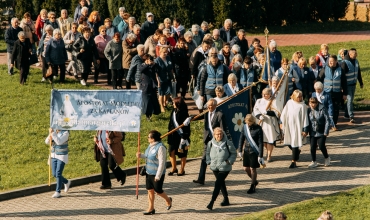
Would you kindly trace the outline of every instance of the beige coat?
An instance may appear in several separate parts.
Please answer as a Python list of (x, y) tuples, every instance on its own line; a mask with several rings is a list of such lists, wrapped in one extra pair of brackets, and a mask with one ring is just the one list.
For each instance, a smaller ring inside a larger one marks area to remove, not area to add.
[(64, 37), (68, 31), (70, 31), (72, 28), (73, 19), (69, 17), (66, 19), (62, 19), (60, 16), (57, 20), (57, 22), (59, 26), (60, 32), (61, 30), (62, 37)]
[(144, 47), (144, 51), (145, 53), (150, 55), (154, 57), (154, 58), (158, 57), (156, 55), (156, 47), (157, 43), (153, 40), (153, 35), (151, 36), (149, 36), (145, 42)]
[[(125, 151), (123, 145), (121, 141), (122, 137), (122, 133), (121, 132), (111, 131), (109, 133), (109, 139), (111, 140), (111, 144), (110, 146), (114, 154), (114, 156), (115, 160), (118, 165), (122, 164), (124, 161)], [(101, 153), (96, 143), (95, 144), (94, 150), (95, 152), (95, 157), (96, 161), (100, 161)], [(99, 130), (96, 134), (97, 136), (98, 134)]]
[(130, 46), (125, 39), (124, 41), (123, 39), (122, 44), (123, 52), (122, 61), (122, 65), (123, 69), (129, 69), (130, 67), (131, 62), (133, 57), (138, 54), (136, 46), (137, 46), (136, 42)]
[(32, 35), (33, 31), (34, 33), (36, 29), (35, 28), (34, 21), (33, 23), (32, 19), (30, 24), (27, 24), (26, 19), (23, 18), (22, 21), (21, 21), (19, 26), (22, 28), (24, 33), (25, 33), (25, 37), (30, 39), (31, 44), (34, 43)]

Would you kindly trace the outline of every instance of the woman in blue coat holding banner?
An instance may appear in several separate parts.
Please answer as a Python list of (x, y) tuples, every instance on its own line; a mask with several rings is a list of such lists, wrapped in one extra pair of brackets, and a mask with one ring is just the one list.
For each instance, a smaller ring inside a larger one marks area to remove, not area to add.
[(243, 168), (247, 173), (247, 174), (252, 180), (250, 188), (247, 192), (249, 194), (255, 193), (256, 186), (258, 185), (257, 176), (257, 171), (256, 169), (260, 167), (260, 163), (264, 168), (263, 151), (263, 134), (262, 127), (256, 123), (256, 119), (253, 115), (249, 114), (245, 118), (245, 123), (246, 123), (243, 127), (240, 137), (239, 142), (238, 153), (241, 158), (242, 154), (242, 150), (244, 145)]

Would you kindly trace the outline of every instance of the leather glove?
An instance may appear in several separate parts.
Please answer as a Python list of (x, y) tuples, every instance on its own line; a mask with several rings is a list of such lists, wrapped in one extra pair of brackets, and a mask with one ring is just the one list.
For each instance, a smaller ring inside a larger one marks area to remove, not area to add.
[(262, 114), (259, 118), (259, 120), (262, 120), (260, 121), (264, 120), (264, 116)]
[(189, 118), (186, 118), (184, 122), (183, 121), (184, 126), (188, 126), (190, 124), (192, 117), (187, 117)]

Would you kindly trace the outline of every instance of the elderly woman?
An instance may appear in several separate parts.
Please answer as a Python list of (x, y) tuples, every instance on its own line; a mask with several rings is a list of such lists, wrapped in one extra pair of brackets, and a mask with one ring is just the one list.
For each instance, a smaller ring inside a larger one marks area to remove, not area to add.
[[(277, 111), (278, 111), (280, 115), (284, 107), (285, 102), (285, 98), (286, 94), (285, 95), (286, 84), (284, 80), (277, 91), (278, 88), (277, 88), (280, 81), (280, 79), (279, 77), (274, 75), (272, 78), (271, 91), (272, 89), (272, 97), (274, 97), (274, 101), (273, 101)], [(284, 78), (285, 80), (285, 77)]]
[(125, 40), (127, 38), (128, 34), (133, 33), (134, 33), (134, 29), (136, 22), (136, 18), (130, 16), (127, 20), (127, 24), (128, 24), (125, 28), (121, 33), (123, 33), (122, 40)]
[(277, 44), (275, 40), (271, 40), (269, 44), (270, 60), (270, 65), (274, 67), (274, 70), (276, 70), (280, 68), (281, 67), (281, 63), (282, 57), (281, 52), (277, 50)]
[(156, 47), (158, 43), (160, 36), (164, 33), (160, 30), (156, 30), (155, 33), (147, 38), (144, 45), (145, 47), (144, 51), (145, 53), (150, 55), (154, 57), (154, 58), (158, 57), (156, 55)]
[(87, 27), (89, 27), (88, 22), (88, 18), (84, 16), (81, 16), (79, 19), (78, 23), (79, 25), (77, 31), (81, 33), (82, 35), (82, 30)]
[(72, 23), (74, 22), (72, 18), (70, 17), (68, 17), (68, 13), (66, 9), (62, 9), (61, 11), (61, 15), (57, 20), (58, 24), (62, 34), (62, 37), (64, 37), (68, 31), (70, 31), (72, 27)]
[(73, 45), (73, 49), (77, 52), (77, 64), (82, 74), (81, 84), (85, 86), (86, 86), (86, 82), (88, 78), (88, 74), (89, 74), (91, 70), (91, 66), (93, 61), (93, 56), (97, 60), (98, 65), (100, 62), (98, 58), (98, 51), (96, 47), (96, 45), (92, 37), (91, 36), (91, 29), (87, 27), (82, 30), (83, 37), (81, 37), (75, 41)]
[(163, 35), (166, 36), (167, 40), (167, 45), (170, 45), (172, 48), (171, 49), (176, 46), (176, 39), (175, 41), (174, 37), (172, 37), (170, 30), (171, 29), (166, 28), (164, 29), (163, 30)]
[(287, 145), (292, 151), (292, 160), (291, 164), (288, 168), (297, 168), (296, 161), (298, 161), (301, 150), (298, 148), (301, 148), (303, 144), (303, 140), (307, 135), (307, 127), (309, 123), (307, 115), (307, 109), (306, 105), (302, 102), (303, 98), (302, 91), (296, 90), (292, 93), (291, 99), (286, 104), (281, 115), (280, 120), (282, 123), (279, 127), (283, 130), (284, 136), (284, 145)]
[(193, 53), (197, 47), (197, 46), (194, 40), (193, 39), (193, 35), (191, 31), (187, 31), (184, 35), (184, 37), (186, 41), (188, 47), (189, 53), (189, 54), (193, 54)]
[(51, 12), (48, 13), (48, 20), (46, 21), (46, 25), (50, 25), (55, 29), (59, 29), (59, 25), (57, 21), (56, 14), (56, 13), (51, 11)]
[(260, 164), (262, 165), (264, 164), (263, 157), (263, 135), (264, 137), (263, 131), (260, 125), (256, 124), (256, 120), (254, 116), (248, 113), (245, 118), (245, 125), (243, 126), (239, 140), (239, 144), (238, 153), (241, 158), (242, 156), (242, 150), (244, 146), (243, 163), (243, 168), (252, 181), (250, 188), (247, 192), (249, 194), (255, 193), (256, 187), (258, 185), (257, 176), (257, 168), (260, 168)]
[(230, 56), (230, 60), (233, 60), (234, 56), (238, 54), (242, 55), (241, 54), (241, 50), (239, 45), (235, 44), (231, 47), (230, 54), (231, 52)]
[(48, 18), (47, 15), (47, 11), (46, 9), (42, 9), (36, 20), (35, 27), (35, 32), (38, 37), (38, 39), (42, 39), (41, 38), (44, 32), (44, 27), (46, 26), (46, 22)]
[(101, 130), (98, 130), (94, 138), (94, 142), (95, 144), (94, 149), (95, 157), (96, 161), (100, 163), (102, 175), (102, 184), (100, 189), (111, 189), (112, 186), (110, 178), (110, 174), (108, 168), (112, 171), (117, 181), (124, 185), (126, 178), (126, 173), (118, 166), (124, 162), (125, 151), (122, 142), (123, 136), (122, 132)]
[(180, 37), (176, 46), (174, 50), (173, 56), (175, 64), (176, 76), (177, 86), (176, 90), (177, 89), (176, 93), (179, 93), (181, 88), (181, 96), (185, 101), (185, 97), (187, 90), (187, 85), (189, 81), (190, 77), (189, 60), (189, 56), (190, 56), (187, 45), (186, 44), (186, 40), (182, 37)]
[(29, 60), (32, 51), (31, 47), (32, 47), (30, 42), (28, 38), (26, 38), (25, 33), (21, 30), (18, 34), (18, 40), (15, 41), (11, 57), (11, 65), (10, 63), (11, 68), (13, 68), (14, 64), (18, 70), (19, 68), (20, 72), (20, 84), (23, 85), (26, 83), (27, 77), (29, 73), (29, 66), (30, 68)]
[(311, 56), (308, 61), (310, 68), (309, 66), (309, 71), (313, 73), (314, 81), (313, 83), (316, 83), (317, 79), (318, 79), (321, 68), (316, 64), (315, 57), (313, 56)]
[[(133, 57), (137, 55), (138, 53), (137, 48), (136, 48), (138, 44), (136, 40), (136, 35), (132, 33), (131, 33), (127, 35), (126, 39), (122, 41), (123, 53), (122, 60), (123, 72), (124, 76), (122, 77), (127, 78), (129, 70)], [(126, 81), (126, 89), (131, 89), (131, 81)], [(122, 82), (121, 80), (120, 85), (122, 88)]]
[(237, 78), (235, 74), (234, 73), (230, 73), (228, 77), (228, 83), (224, 85), (224, 90), (227, 97), (231, 96), (243, 89), (243, 86), (239, 83), (237, 83)]
[(156, 46), (156, 55), (158, 58), (160, 51), (159, 53), (160, 49), (160, 48), (164, 47), (168, 48), (169, 55), (171, 58), (171, 47), (172, 46), (168, 45), (167, 37), (165, 35), (161, 35), (159, 38), (158, 44)]
[(195, 24), (193, 25), (192, 26), (191, 31), (193, 34), (193, 39), (196, 43), (198, 47), (201, 43), (203, 39), (201, 37), (199, 33), (199, 29), (200, 29), (199, 25)]
[[(156, 86), (155, 88), (156, 80), (156, 66), (153, 57), (149, 55), (146, 54), (142, 55), (144, 62), (142, 65), (137, 65), (137, 72), (140, 73), (140, 85), (139, 87), (142, 92), (142, 114), (145, 114), (148, 121), (150, 121), (153, 114), (157, 115), (161, 113), (159, 103), (157, 97)], [(134, 57), (141, 59), (139, 55)], [(139, 49), (139, 53), (141, 53), (140, 51)]]
[(52, 198), (57, 198), (61, 197), (61, 192), (62, 184), (64, 184), (64, 191), (67, 193), (69, 190), (71, 183), (71, 181), (63, 177), (63, 172), (65, 164), (69, 162), (68, 151), (69, 131), (63, 130), (54, 130), (50, 127), (48, 136), (45, 140), (45, 144), (50, 145), (50, 161), (49, 161), (53, 175), (56, 179), (56, 192), (52, 196)]
[(200, 28), (199, 32), (202, 38), (203, 38), (205, 34), (209, 34), (210, 33), (209, 29), (209, 25), (208, 22), (204, 21), (203, 21), (200, 26)]
[(122, 55), (123, 49), (121, 45), (122, 45), (120, 38), (120, 35), (117, 31), (114, 35), (113, 39), (107, 44), (104, 50), (104, 54), (109, 63), (109, 67), (110, 71), (107, 75), (107, 79), (108, 85), (113, 85), (113, 89), (117, 89), (117, 83), (118, 85), (117, 79), (121, 77), (119, 76), (122, 75)]
[[(287, 74), (284, 78), (284, 80), (281, 85), (281, 87), (279, 90), (279, 94), (276, 95), (280, 96), (284, 94), (284, 101), (283, 106), (289, 100), (294, 90), (294, 81), (299, 81), (299, 77), (296, 71), (291, 69), (290, 68)], [(287, 70), (289, 65), (289, 61), (287, 58), (283, 58), (281, 62), (281, 67), (275, 72), (275, 76), (279, 77), (279, 79), (282, 79), (283, 76)], [(280, 105), (278, 105), (279, 108), (280, 110)]]
[(217, 48), (220, 52), (223, 47), (223, 42), (221, 38), (220, 37), (220, 33), (219, 29), (214, 29), (212, 33), (212, 39), (216, 48)]
[(101, 18), (98, 11), (92, 11), (88, 18), (88, 24), (91, 29), (93, 37), (99, 35), (100, 33), (100, 28), (103, 24), (101, 20)]
[(99, 69), (95, 70), (94, 75), (94, 83), (97, 84), (98, 82), (99, 71), (101, 73), (108, 73), (109, 71), (109, 63), (107, 59), (104, 54), (104, 52), (106, 45), (113, 39), (108, 35), (106, 34), (107, 28), (103, 25), (102, 24), (99, 28), (99, 35), (95, 36), (94, 40), (97, 48), (100, 62)]
[[(140, 89), (141, 83), (141, 73), (139, 70), (139, 68), (144, 62), (143, 56), (145, 55), (144, 51), (144, 47), (145, 48), (143, 44), (139, 44), (136, 48), (138, 54), (133, 57), (130, 65), (128, 73), (126, 78), (126, 82), (133, 81), (135, 82), (137, 90), (138, 89)], [(154, 56), (149, 56), (152, 57)]]
[(228, 140), (226, 135), (220, 127), (216, 127), (213, 131), (213, 136), (212, 140), (208, 142), (207, 146), (206, 155), (206, 161), (207, 165), (210, 165), (210, 168), (213, 172), (216, 178), (213, 192), (211, 202), (206, 206), (210, 210), (214, 209), (213, 208), (214, 203), (218, 197), (220, 190), (224, 198), (220, 205), (222, 206), (226, 206), (230, 205), (229, 201), (228, 194), (226, 187), (225, 180), (229, 173), (232, 169), (232, 166), (236, 159), (237, 154), (233, 143)]
[(104, 25), (106, 29), (106, 34), (112, 38), (113, 38), (114, 34), (119, 31), (117, 29), (116, 27), (112, 25), (112, 22), (110, 18), (106, 18), (104, 21)]
[[(190, 137), (191, 133), (190, 128), (190, 120), (188, 112), (188, 108), (184, 100), (180, 97), (174, 97), (173, 100), (174, 108), (170, 115), (170, 120), (168, 126), (168, 132), (178, 127), (184, 123), (185, 126), (173, 133), (168, 136), (167, 142), (169, 145), (169, 150), (170, 158), (172, 169), (168, 174), (170, 176), (177, 172), (177, 176), (182, 176), (186, 174), (184, 169), (186, 164), (186, 160), (188, 152), (188, 148), (190, 144)], [(176, 154), (181, 160), (181, 167), (179, 172), (176, 166)]]
[(326, 145), (325, 147), (326, 138), (329, 134), (330, 120), (326, 109), (323, 105), (318, 102), (317, 98), (313, 97), (309, 99), (309, 105), (310, 107), (307, 112), (309, 121), (308, 132), (310, 135), (310, 140), (311, 154), (312, 162), (308, 166), (309, 168), (313, 168), (318, 166), (316, 159), (316, 155), (317, 145), (318, 145), (325, 159), (324, 165), (329, 167), (330, 163), (330, 158), (327, 152)]
[(156, 74), (158, 89), (159, 97), (159, 101), (161, 109), (161, 112), (165, 112), (166, 103), (171, 93), (172, 86), (171, 81), (175, 80), (173, 74), (173, 64), (169, 56), (168, 55), (168, 48), (164, 47), (163, 46), (160, 50), (160, 56), (154, 60), (157, 65), (158, 69)]
[(76, 40), (82, 36), (77, 30), (78, 26), (78, 24), (74, 22), (73, 24), (72, 22), (72, 27), (70, 31), (67, 32), (63, 38), (64, 42), (67, 52), (69, 63), (66, 69), (66, 73), (70, 75), (72, 75), (71, 70), (72, 68), (74, 77), (78, 80), (78, 70), (76, 62), (76, 58), (73, 54), (73, 44)]
[(58, 29), (54, 29), (53, 34), (53, 38), (51, 38), (46, 47), (45, 56), (45, 60), (47, 64), (52, 66), (53, 70), (53, 76), (57, 76), (58, 74), (58, 67), (60, 71), (60, 78), (59, 82), (64, 84), (65, 80), (65, 63), (68, 59), (67, 53), (65, 47), (64, 42), (61, 35), (61, 31)]
[(149, 145), (144, 154), (142, 154), (139, 152), (136, 153), (137, 158), (141, 158), (146, 159), (146, 187), (148, 194), (149, 206), (147, 212), (142, 213), (145, 215), (151, 215), (155, 214), (154, 204), (155, 196), (154, 191), (159, 196), (163, 198), (166, 202), (166, 209), (170, 210), (172, 206), (172, 198), (167, 196), (167, 195), (163, 190), (163, 184), (165, 176), (166, 166), (165, 167), (166, 161), (166, 148), (161, 141), (161, 134), (155, 130), (151, 130), (148, 135), (148, 139)]
[(234, 65), (236, 62), (243, 63), (243, 59), (241, 55), (242, 54), (236, 54), (232, 59), (229, 66), (228, 66), (230, 70), (232, 70), (234, 66)]
[(36, 29), (33, 21), (31, 18), (31, 14), (28, 12), (27, 12), (23, 15), (23, 19), (21, 21), (19, 26), (22, 28), (25, 36), (25, 38), (27, 38), (29, 39), (32, 46), (32, 53), (34, 53), (36, 52), (36, 48), (34, 44), (35, 43), (33, 38), (33, 34), (36, 34)]
[(93, 8), (92, 1), (88, 0), (79, 0), (79, 3), (75, 9), (74, 16), (74, 21), (77, 22), (78, 22), (79, 18), (82, 16), (88, 17), (89, 12), (91, 12), (92, 6)]
[(253, 109), (253, 113), (256, 118), (259, 119), (259, 123), (261, 124), (263, 132), (263, 140), (264, 146), (267, 150), (267, 163), (272, 161), (271, 157), (275, 141), (279, 138), (280, 132), (278, 118), (280, 114), (274, 102), (272, 102), (270, 106), (268, 106), (271, 101), (272, 94), (272, 90), (266, 87), (262, 92), (263, 99), (258, 99)]
[(314, 88), (315, 92), (312, 93), (312, 97), (315, 97), (321, 105), (323, 105), (327, 111), (329, 116), (330, 124), (332, 127), (333, 131), (335, 131), (337, 130), (334, 123), (333, 118), (333, 105), (331, 97), (331, 94), (323, 90), (324, 86), (320, 81), (319, 81), (314, 84)]
[[(37, 54), (41, 56), (42, 64), (43, 64), (42, 69), (43, 77), (41, 81), (45, 81), (46, 77), (46, 73), (47, 71), (48, 65), (45, 59), (45, 57), (46, 47), (49, 41), (53, 36), (53, 32), (54, 30), (52, 26), (50, 25), (46, 25), (45, 29), (45, 33), (41, 37), (38, 49)], [(49, 78), (49, 82), (51, 82), (50, 78)], [(52, 74), (50, 77), (53, 77)]]

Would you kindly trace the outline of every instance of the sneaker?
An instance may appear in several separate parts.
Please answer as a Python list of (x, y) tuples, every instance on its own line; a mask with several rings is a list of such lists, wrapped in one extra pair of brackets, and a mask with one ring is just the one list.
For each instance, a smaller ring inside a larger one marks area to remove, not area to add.
[(52, 198), (57, 198), (61, 197), (61, 194), (59, 192), (55, 192), (52, 196)]
[(45, 80), (44, 76), (41, 81), (42, 82), (46, 81)]
[(316, 161), (312, 161), (308, 166), (310, 168), (314, 168), (318, 166), (317, 162)]
[(80, 81), (82, 85), (86, 86), (86, 83), (84, 79), (83, 79)]
[(325, 159), (324, 166), (330, 166), (331, 162), (330, 164), (331, 160), (329, 156), (328, 158)]
[(355, 123), (355, 120), (352, 116), (350, 119), (350, 123)]
[(69, 179), (68, 181), (65, 185), (64, 183), (65, 188), (64, 186), (64, 191), (67, 193), (70, 187), (71, 183), (71, 182)]

